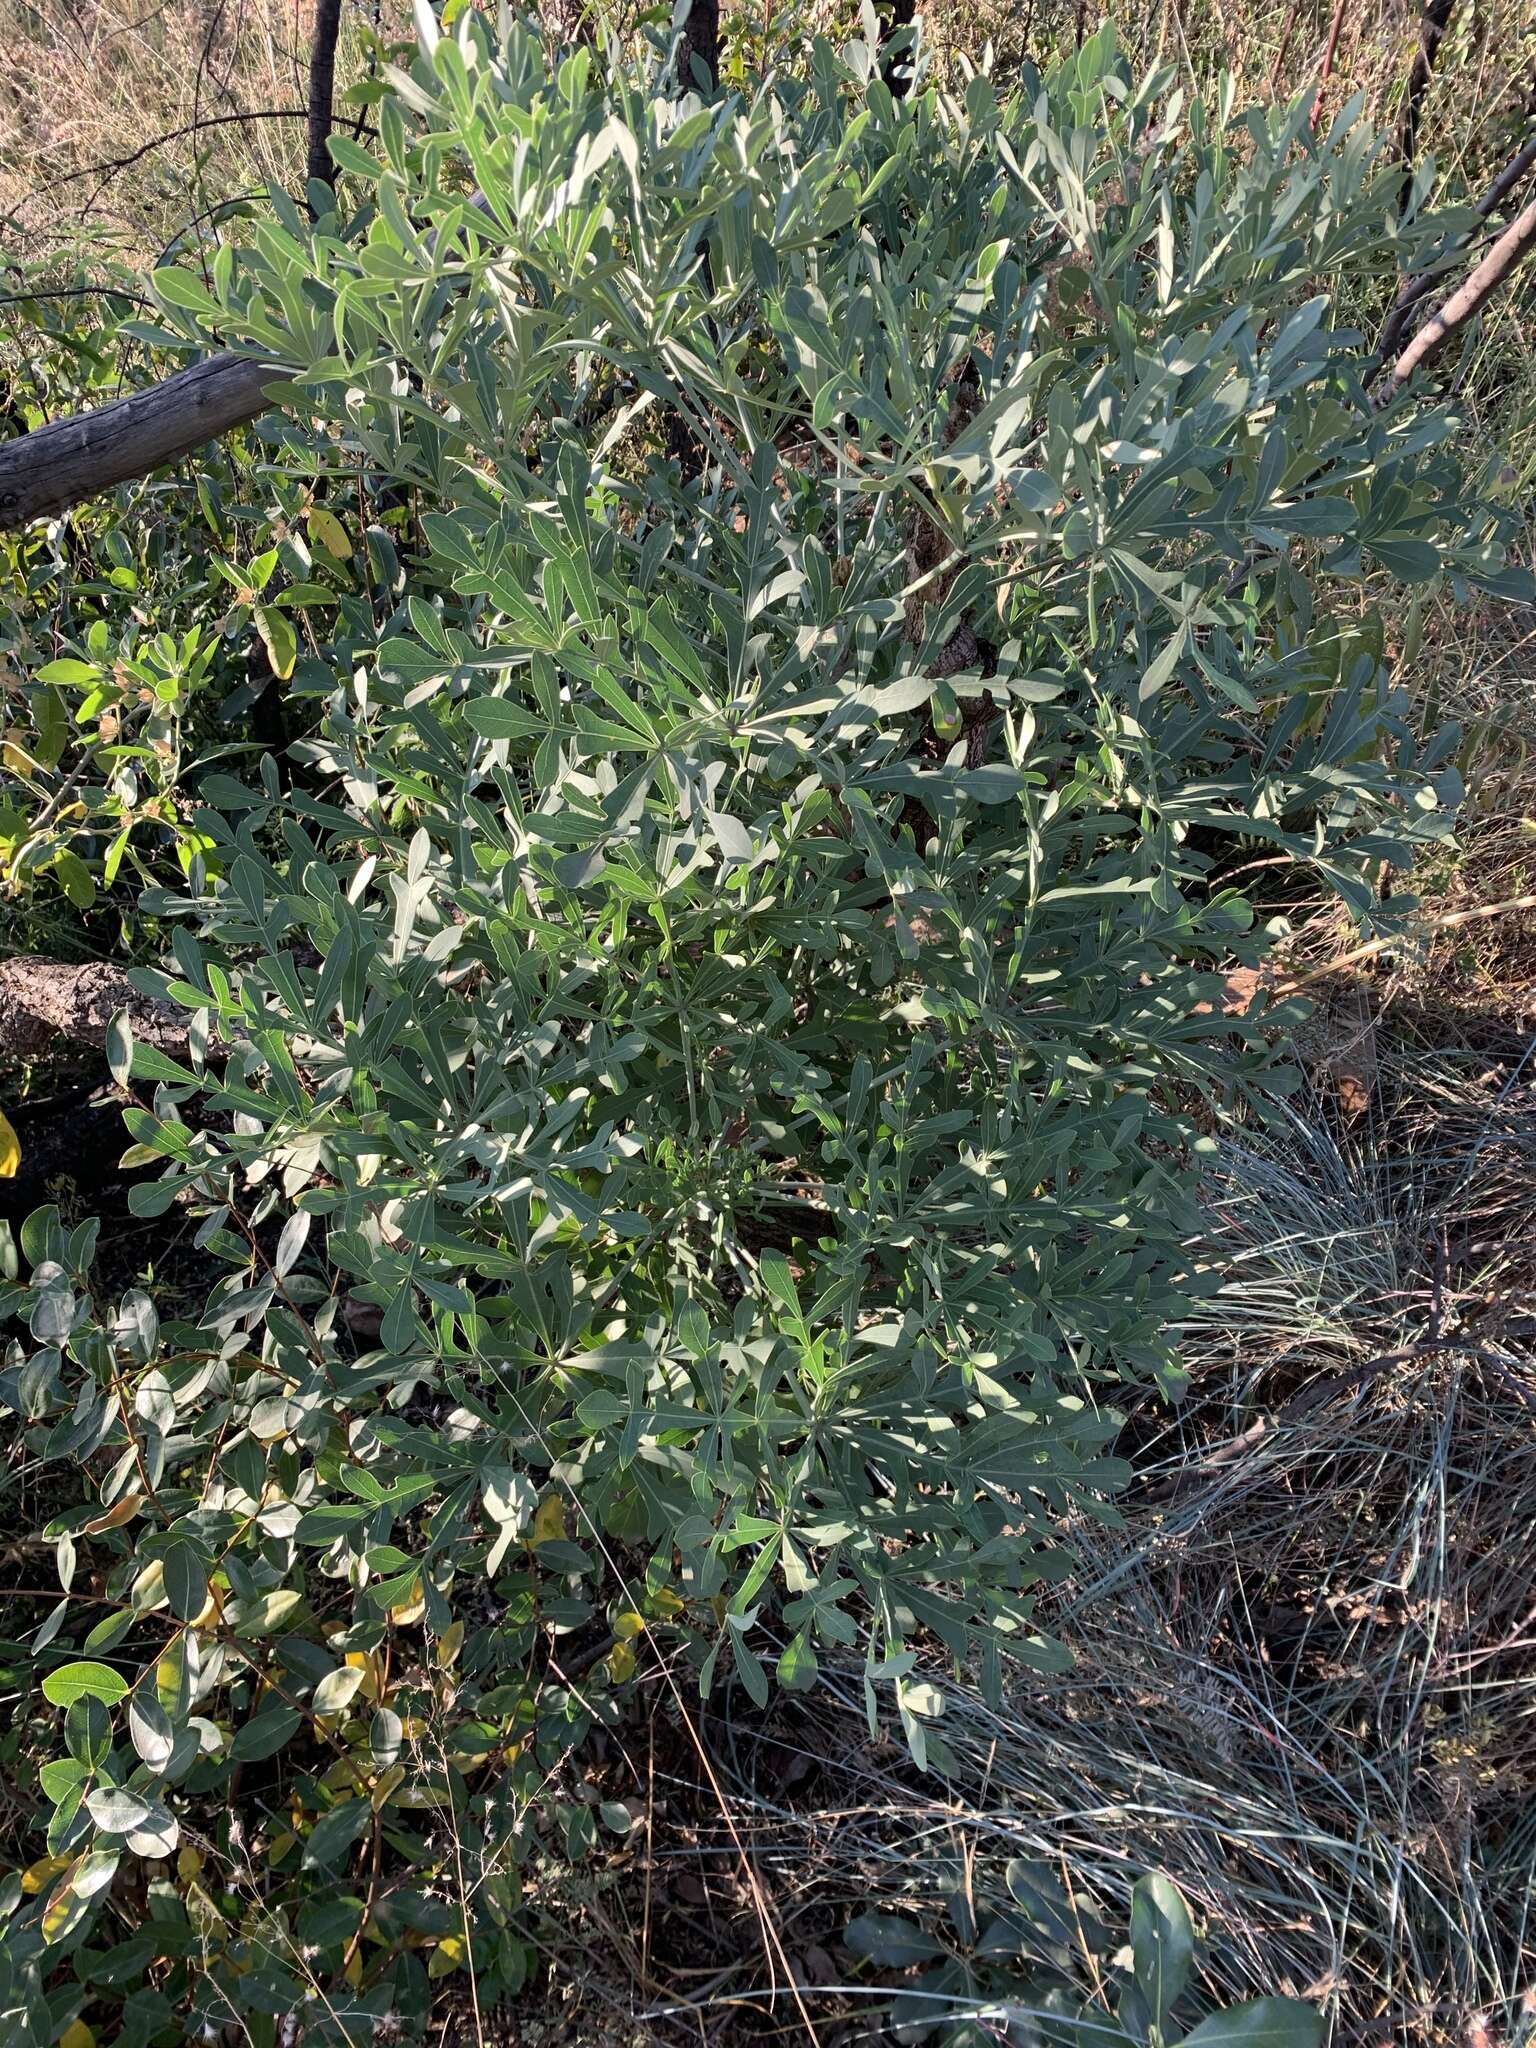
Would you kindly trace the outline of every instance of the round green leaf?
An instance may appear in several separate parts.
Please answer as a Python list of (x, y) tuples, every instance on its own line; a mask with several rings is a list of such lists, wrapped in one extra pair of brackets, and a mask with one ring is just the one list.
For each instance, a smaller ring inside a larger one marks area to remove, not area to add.
[(109, 1706), (121, 1700), (130, 1688), (116, 1671), (98, 1662), (80, 1661), (63, 1667), (48, 1674), (41, 1683), (44, 1696), (52, 1705), (67, 1708), (82, 1698), (94, 1698)]

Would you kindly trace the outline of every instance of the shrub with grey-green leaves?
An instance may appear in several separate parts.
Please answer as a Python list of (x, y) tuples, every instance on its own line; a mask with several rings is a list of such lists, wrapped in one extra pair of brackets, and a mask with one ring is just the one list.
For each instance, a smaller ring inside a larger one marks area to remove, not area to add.
[(565, 55), (468, 9), (379, 87), (376, 148), (337, 136), (338, 202), (316, 225), (280, 196), (244, 242), (154, 279), (168, 331), (260, 352), (289, 371), (291, 435), (312, 437), (318, 473), (374, 480), (348, 632), (298, 656), (326, 703), (319, 737), (203, 785), (188, 889), (146, 898), (175, 940), (145, 988), (187, 1014), (185, 1059), (115, 1029), (141, 1216), (185, 1220), (225, 1272), (201, 1316), (158, 1325), (149, 1299), (94, 1300), (89, 1245), (46, 1212), (28, 1226), (5, 1305), (22, 1322), (0, 1388), (55, 1499), (61, 1601), (32, 1642), (45, 1842), (6, 1897), (20, 2002), (149, 2001), (141, 2028), (303, 2011), (306, 2042), (427, 2014), (433, 1980), (472, 1965), (483, 2002), (520, 1981), (516, 1867), (554, 1833), (577, 1852), (627, 1815), (549, 1799), (552, 1772), (643, 1655), (759, 1703), (853, 1654), (920, 1761), (941, 1765), (944, 1661), (972, 1664), (986, 1686), (1064, 1654), (1037, 1625), (1037, 1589), (1069, 1569), (1071, 1521), (1111, 1513), (1119, 1394), (1179, 1384), (1164, 1332), (1187, 1308), (1202, 1100), (1265, 1094), (1284, 1012), (1232, 1014), (1225, 974), (1262, 961), (1275, 929), (1243, 888), (1279, 856), (1375, 916), (1378, 878), (1445, 830), (1456, 787), (1449, 740), (1418, 729), (1361, 589), (1507, 590), (1498, 518), (1447, 452), (1453, 417), (1407, 400), (1373, 410), (1335, 294), (1369, 295), (1435, 231), (1399, 221), (1400, 167), (1348, 116), (1314, 136), (1305, 107), (1236, 113), (1127, 76), (1106, 32), (1041, 78), (893, 99), (864, 43), (712, 105), (681, 99), (655, 64)]

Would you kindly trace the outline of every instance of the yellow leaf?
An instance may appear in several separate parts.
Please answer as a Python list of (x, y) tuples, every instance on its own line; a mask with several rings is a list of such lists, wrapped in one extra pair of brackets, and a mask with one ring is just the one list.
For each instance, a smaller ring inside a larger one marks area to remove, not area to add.
[(47, 1856), (35, 1862), (24, 1871), (22, 1877), (22, 1888), (26, 1894), (36, 1895), (55, 1877), (69, 1866), (72, 1859), (64, 1856)]
[[(138, 1492), (131, 1492), (118, 1501), (110, 1508), (84, 1525), (83, 1533), (92, 1534), (105, 1532), (124, 1525), (137, 1513), (142, 1497)], [(0, 1159), (0, 1174), (4, 1173), (3, 1159)]]
[(96, 2048), (96, 2037), (92, 2029), (77, 2017), (59, 2037), (57, 2048)]
[(450, 1935), (442, 1938), (437, 1945), (429, 1962), (427, 1974), (430, 1979), (439, 1979), (449, 1974), (460, 1966), (464, 1960), (465, 1950), (463, 1937)]
[(210, 1585), (208, 1598), (190, 1625), (194, 1628), (206, 1627), (222, 1620), (223, 1608), (220, 1592), (215, 1586)]
[(419, 1576), (414, 1582), (415, 1590), (412, 1596), (404, 1602), (389, 1609), (389, 1620), (399, 1626), (410, 1626), (420, 1621), (425, 1613), (425, 1602), (420, 1589)]
[(606, 1662), (610, 1679), (615, 1683), (622, 1683), (633, 1675), (636, 1665), (636, 1657), (632, 1642), (620, 1640), (609, 1653)]
[(531, 1540), (534, 1545), (564, 1539), (566, 1532), (564, 1499), (559, 1493), (551, 1493), (539, 1506), (533, 1519)]
[(291, 1831), (284, 1830), (273, 1838), (266, 1851), (266, 1859), (269, 1865), (277, 1863), (295, 1845), (296, 1837)]
[(39, 1925), (44, 1942), (51, 1946), (63, 1939), (84, 1918), (88, 1901), (74, 1887), (75, 1866), (85, 1859), (77, 1858), (57, 1881), (44, 1906)]
[(378, 1678), (373, 1653), (364, 1651), (345, 1652), (344, 1662), (347, 1667), (359, 1669), (363, 1674), (360, 1690), (371, 1699), (377, 1698)]
[[(188, 1668), (185, 1638), (179, 1638), (171, 1651), (157, 1661), (154, 1677), (156, 1699), (173, 1721), (183, 1718), (190, 1703), (192, 1675)], [(183, 1855), (193, 1852), (183, 1851)]]
[(626, 1611), (618, 1614), (615, 1619), (613, 1629), (615, 1637), (621, 1642), (631, 1640), (642, 1632), (645, 1625), (643, 1617), (636, 1611)]
[(203, 1859), (196, 1850), (188, 1846), (179, 1851), (177, 1859), (177, 1873), (183, 1883), (189, 1883), (198, 1877), (203, 1867)]
[(363, 1972), (363, 1959), (360, 1947), (354, 1947), (346, 1960), (343, 1972), (344, 1979), (351, 1988), (356, 1989), (361, 1984)]
[(11, 1178), (15, 1176), (21, 1159), (20, 1144), (13, 1127), (4, 1114), (0, 1111), (0, 1178)]
[(306, 515), (310, 536), (317, 540), (329, 555), (338, 560), (348, 560), (352, 553), (351, 543), (344, 527), (336, 515), (324, 507), (312, 505)]
[(446, 1668), (451, 1666), (459, 1654), (464, 1639), (465, 1629), (463, 1621), (459, 1620), (452, 1623), (439, 1637), (437, 1647), (437, 1660), (440, 1667)]
[(370, 1802), (376, 1812), (382, 1810), (398, 1787), (405, 1782), (407, 1771), (403, 1765), (395, 1764), (382, 1774), (373, 1789)]

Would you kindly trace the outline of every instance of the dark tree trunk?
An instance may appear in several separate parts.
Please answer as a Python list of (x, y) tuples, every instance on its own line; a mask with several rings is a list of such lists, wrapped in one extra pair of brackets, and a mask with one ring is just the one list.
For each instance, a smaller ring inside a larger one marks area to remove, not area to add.
[(307, 179), (334, 189), (334, 171), (328, 146), (332, 126), (335, 76), (335, 59), (341, 12), (341, 0), (317, 0), (310, 64), (307, 127)]
[(684, 90), (698, 85), (692, 71), (695, 59), (707, 75), (708, 88), (711, 92), (717, 87), (719, 75), (719, 0), (692, 0), (683, 28), (677, 62), (678, 85)]
[[(681, 34), (676, 65), (677, 91), (698, 90), (700, 82), (694, 75), (695, 59), (707, 74), (711, 94), (719, 83), (719, 0), (692, 0)], [(675, 408), (668, 416), (666, 429), (668, 454), (686, 480), (695, 477), (702, 471), (706, 452), (684, 415)], [(700, 252), (707, 286), (711, 275), (707, 233)]]
[(901, 48), (895, 49), (888, 47), (897, 36), (905, 36), (914, 26), (916, 15), (916, 0), (885, 0), (876, 7), (881, 33), (881, 77), (888, 88), (897, 99), (907, 96), (911, 83), (911, 50), (909, 41), (904, 40)]
[(1440, 49), (1453, 17), (1456, 0), (1424, 0), (1418, 46), (1408, 80), (1403, 110), (1399, 125), (1397, 148), (1405, 167), (1400, 205), (1405, 212), (1411, 196), (1424, 100), (1433, 78)]

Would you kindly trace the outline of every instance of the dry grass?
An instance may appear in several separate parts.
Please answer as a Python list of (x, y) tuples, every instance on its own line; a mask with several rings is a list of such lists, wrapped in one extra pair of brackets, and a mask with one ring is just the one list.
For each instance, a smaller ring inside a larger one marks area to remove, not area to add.
[[(44, 0), (0, 0), (0, 28), (8, 53), (7, 93), (0, 103), (0, 213), (8, 222), (5, 240), (36, 258), (54, 241), (75, 241), (83, 228), (105, 233), (128, 261), (152, 259), (172, 236), (227, 200), (274, 184), (296, 190), (303, 180), (305, 109), (312, 0)], [(338, 80), (358, 75), (364, 26), (376, 17), (353, 0), (346, 10)], [(392, 2), (381, 21), (398, 29), (403, 11)], [(232, 118), (277, 112), (285, 118)]]
[[(7, 52), (7, 93), (0, 107), (0, 213), (31, 245), (89, 222), (122, 237), (131, 253), (153, 253), (178, 229), (223, 199), (275, 182), (294, 188), (303, 174), (302, 123), (291, 119), (230, 122), (229, 116), (304, 108), (312, 0), (0, 0), (0, 26)], [(1523, 114), (1536, 98), (1536, 18), (1523, 0), (1462, 0), (1425, 103), (1423, 134), (1446, 168), (1474, 188), (1511, 153)], [(1333, 0), (1299, 0), (1268, 10), (1237, 0), (1193, 10), (1178, 0), (1131, 0), (1116, 14), (1125, 43), (1140, 59), (1175, 63), (1191, 86), (1205, 86), (1224, 67), (1234, 70), (1243, 97), (1268, 97), (1300, 90), (1320, 75), (1334, 15)], [(1027, 0), (1023, 7), (936, 0), (922, 11), (931, 46), (945, 71), (990, 40), (1004, 69), (1027, 55), (1041, 61), (1097, 22), (1100, 10), (1068, 0)], [(1323, 101), (1330, 113), (1358, 92), (1374, 120), (1395, 123), (1418, 31), (1418, 0), (1360, 0), (1346, 8)], [(755, 0), (724, 0), (725, 36), (755, 54), (766, 30), (857, 34), (859, 10), (852, 0), (813, 0), (792, 10)], [(347, 0), (338, 78), (357, 76), (367, 27), (408, 34), (410, 10), (401, 0)], [(171, 138), (129, 165), (121, 164), (159, 136)], [(564, 0), (545, 0), (552, 20), (570, 11)], [(224, 125), (185, 133), (210, 117)]]

